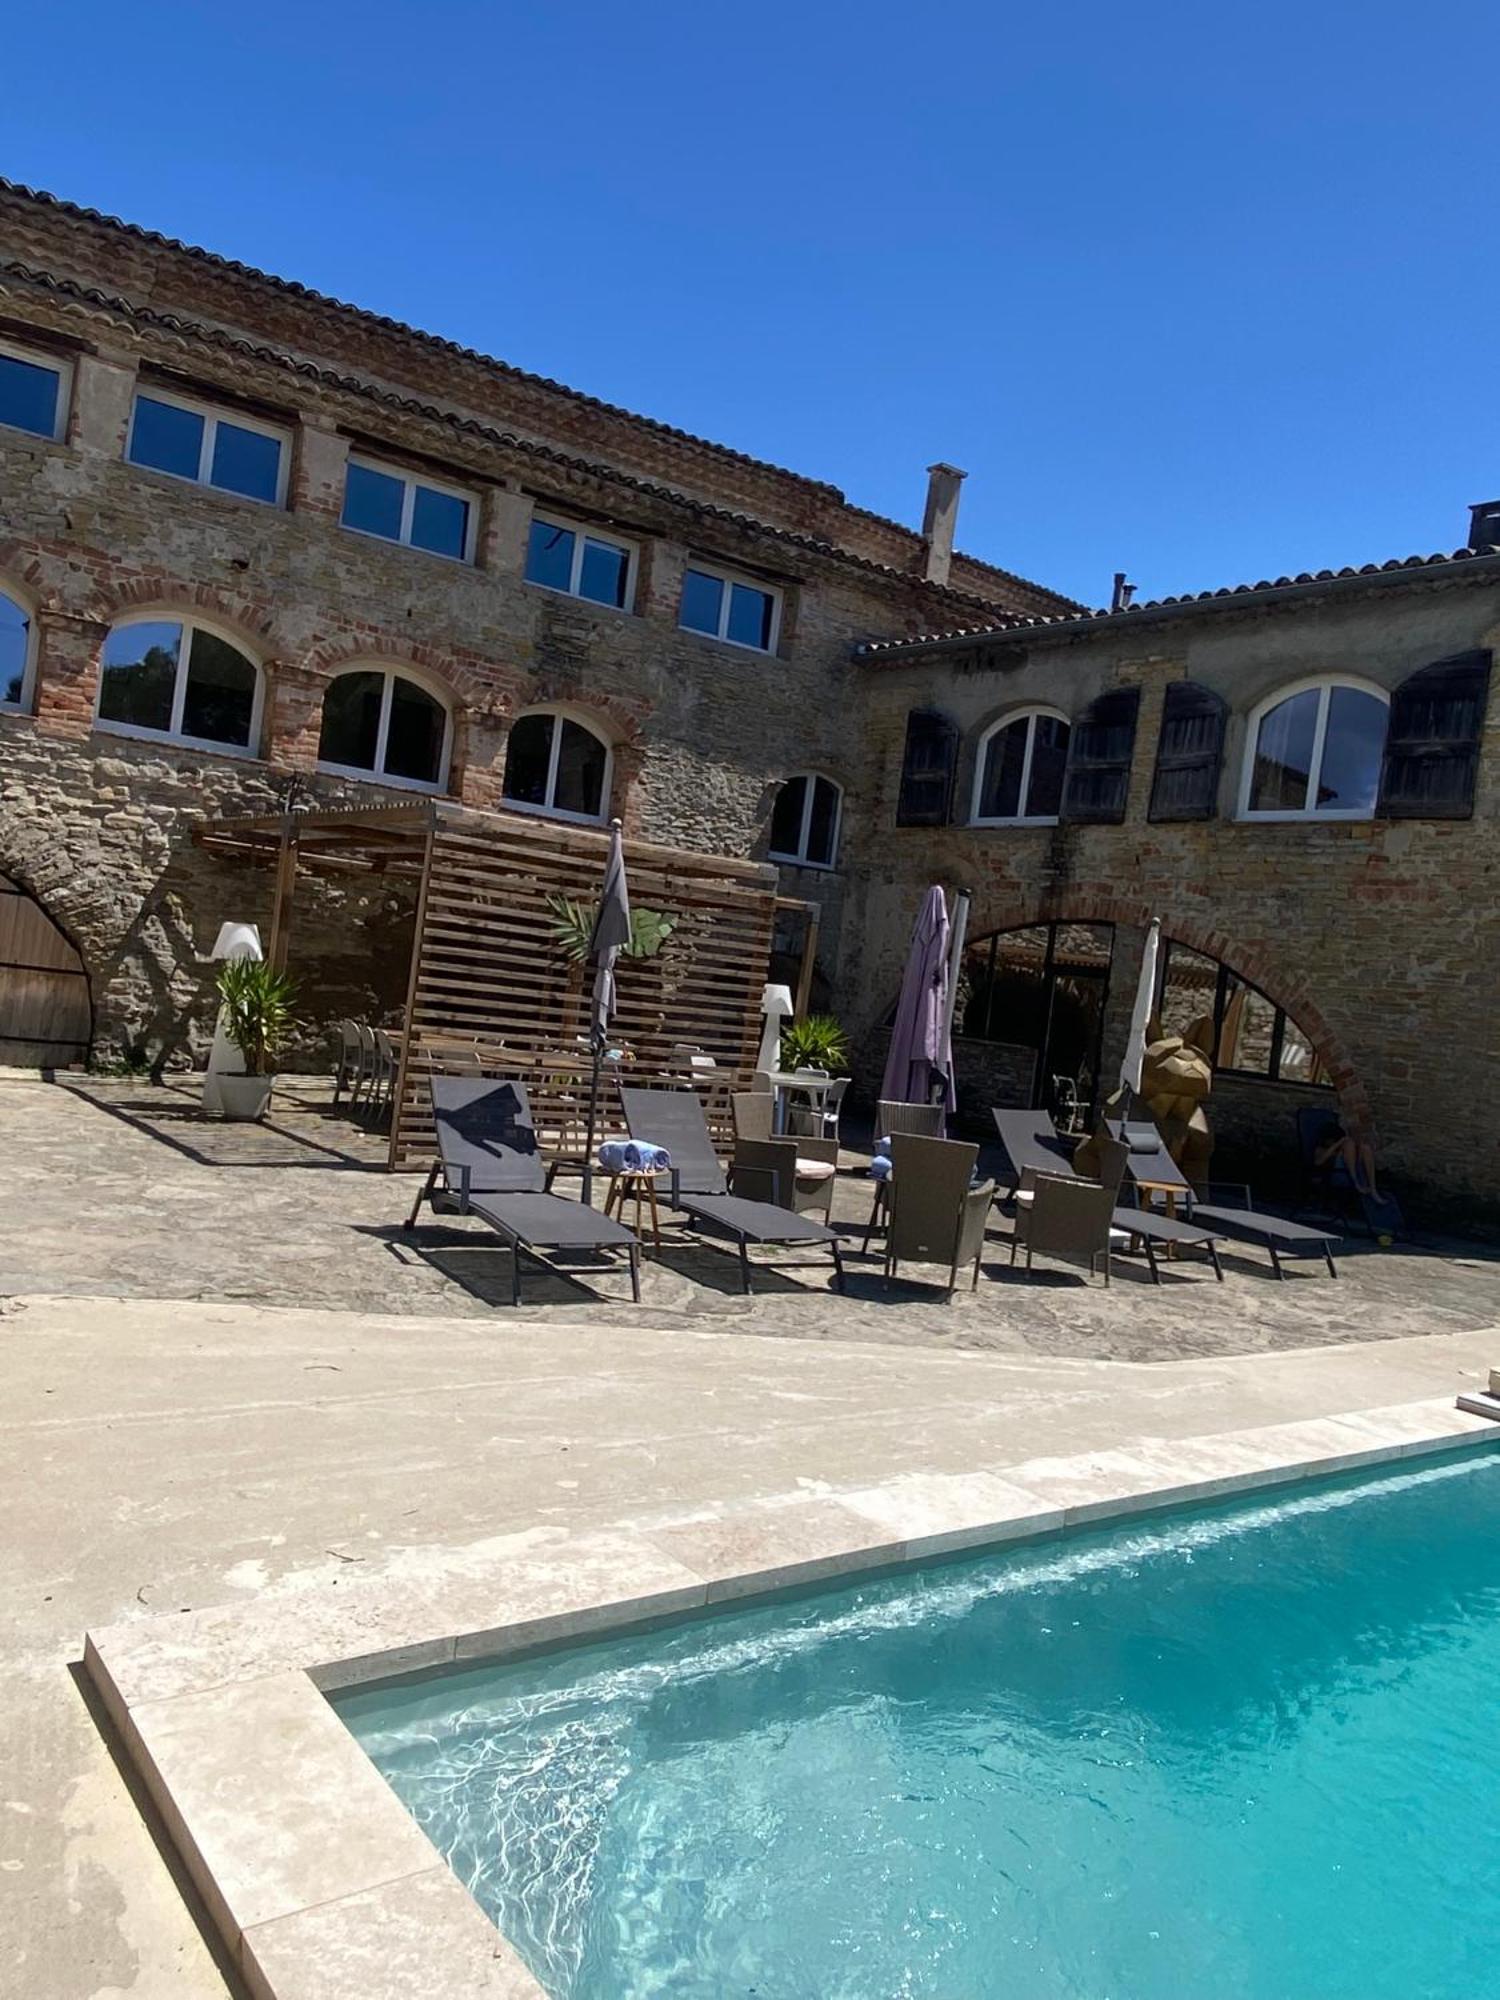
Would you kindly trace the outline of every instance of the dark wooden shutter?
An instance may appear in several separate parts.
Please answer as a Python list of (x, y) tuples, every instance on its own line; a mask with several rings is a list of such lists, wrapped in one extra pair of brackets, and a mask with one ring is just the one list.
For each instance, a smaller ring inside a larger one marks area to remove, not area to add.
[(1069, 821), (1111, 825), (1124, 821), (1140, 696), (1139, 687), (1113, 689), (1095, 700), (1072, 727), (1060, 818)]
[(1391, 703), (1377, 816), (1408, 818), (1466, 818), (1472, 815), (1478, 754), (1487, 701), (1491, 659), (1489, 651), (1474, 651), (1439, 661), (1415, 672), (1396, 688)]
[(1193, 682), (1179, 681), (1167, 685), (1148, 817), (1154, 822), (1207, 819), (1215, 816), (1228, 710), (1226, 702), (1214, 691)]
[(933, 826), (949, 824), (959, 739), (957, 725), (946, 716), (934, 710), (914, 710), (908, 716), (896, 821), (900, 826)]

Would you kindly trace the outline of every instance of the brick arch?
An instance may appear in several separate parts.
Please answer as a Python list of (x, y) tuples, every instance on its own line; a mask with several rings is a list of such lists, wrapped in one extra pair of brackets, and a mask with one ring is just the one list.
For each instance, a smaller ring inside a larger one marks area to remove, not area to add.
[(580, 720), (598, 725), (614, 751), (640, 749), (647, 712), (643, 706), (592, 687), (585, 694), (548, 682), (544, 677), (518, 692), (507, 717), (510, 722), (525, 714), (546, 710), (570, 711)]
[(969, 927), (972, 937), (1051, 922), (1105, 923), (1145, 930), (1154, 916), (1160, 918), (1163, 938), (1226, 964), (1292, 1018), (1327, 1071), (1344, 1117), (1359, 1132), (1369, 1132), (1373, 1124), (1368, 1093), (1344, 1044), (1298, 977), (1291, 975), (1278, 960), (1260, 948), (1246, 945), (1190, 916), (1179, 916), (1170, 909), (1121, 898), (1071, 894), (1058, 898), (1043, 898), (1038, 904), (989, 907), (977, 895)]
[(38, 611), (57, 608), (55, 593), (48, 590), (45, 570), (40, 560), (21, 543), (14, 541), (0, 541), (0, 589), (9, 584)]
[(160, 608), (163, 612), (180, 611), (190, 616), (196, 611), (236, 632), (262, 657), (281, 651), (274, 617), (263, 603), (205, 584), (185, 584), (167, 575), (136, 577), (92, 593), (80, 615), (108, 626), (138, 611)]

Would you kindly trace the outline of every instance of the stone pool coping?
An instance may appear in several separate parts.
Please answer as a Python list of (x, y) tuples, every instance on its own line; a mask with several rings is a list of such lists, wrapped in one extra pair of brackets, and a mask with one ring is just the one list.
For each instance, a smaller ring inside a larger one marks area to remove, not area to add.
[(85, 1636), (84, 1666), (254, 2000), (400, 2000), (425, 1989), (451, 2000), (546, 2000), (545, 1992), (400, 1803), (324, 1697), (329, 1691), (424, 1668), (496, 1657), (790, 1587), (1066, 1531), (1138, 1512), (1225, 1497), (1305, 1477), (1362, 1468), (1497, 1436), (1492, 1418), (1439, 1399), (1065, 1457), (1036, 1458), (993, 1473), (908, 1475), (881, 1485), (769, 1501), (592, 1533), (539, 1528), (441, 1552), (346, 1586), (116, 1624)]

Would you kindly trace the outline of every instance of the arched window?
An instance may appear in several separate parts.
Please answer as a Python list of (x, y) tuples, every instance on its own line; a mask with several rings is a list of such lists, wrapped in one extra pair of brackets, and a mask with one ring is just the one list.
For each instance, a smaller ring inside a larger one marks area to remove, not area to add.
[(1240, 806), (1242, 817), (1286, 819), (1359, 819), (1372, 817), (1379, 791), (1388, 719), (1388, 696), (1377, 688), (1354, 682), (1323, 680), (1302, 683), (1282, 691), (1259, 706), (1251, 716)]
[(1036, 709), (1006, 718), (992, 726), (980, 742), (974, 783), (971, 822), (980, 825), (1050, 824), (1057, 820), (1060, 809), (1070, 733), (1068, 720), (1054, 709)]
[(324, 696), (318, 758), (319, 768), (333, 773), (375, 778), (392, 785), (431, 791), (441, 790), (447, 779), (452, 722), (447, 707), (434, 693), (405, 674), (386, 667), (357, 667), (335, 675)]
[(841, 788), (831, 780), (816, 774), (800, 774), (787, 780), (778, 794), (772, 814), (768, 854), (772, 860), (821, 868), (832, 868), (836, 857), (841, 811)]
[(115, 625), (103, 645), (96, 728), (109, 733), (165, 739), (233, 754), (253, 754), (259, 735), (263, 680), (258, 664), (233, 641), (196, 619), (145, 616)]
[(35, 626), (31, 615), (21, 603), (0, 589), (0, 709), (22, 710), (29, 706), (35, 647)]
[(542, 813), (582, 822), (598, 823), (604, 819), (609, 802), (611, 757), (607, 743), (592, 728), (558, 711), (548, 710), (522, 715), (514, 722), (508, 739), (503, 791), (505, 801)]

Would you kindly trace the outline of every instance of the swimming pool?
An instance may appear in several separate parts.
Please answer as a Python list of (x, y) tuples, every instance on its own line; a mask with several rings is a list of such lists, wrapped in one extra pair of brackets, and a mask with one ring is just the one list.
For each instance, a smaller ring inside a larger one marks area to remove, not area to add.
[(468, 1887), (559, 2000), (738, 1995), (755, 2000), (1183, 2000), (1408, 2000), (1490, 1990), (1500, 1895), (1500, 1825), (1489, 1739), (1500, 1681), (1500, 1456), (1488, 1452), (1404, 1465), (1386, 1476), (1294, 1487), (1233, 1506), (1169, 1515), (518, 1661), (340, 1693), (334, 1705)]

